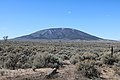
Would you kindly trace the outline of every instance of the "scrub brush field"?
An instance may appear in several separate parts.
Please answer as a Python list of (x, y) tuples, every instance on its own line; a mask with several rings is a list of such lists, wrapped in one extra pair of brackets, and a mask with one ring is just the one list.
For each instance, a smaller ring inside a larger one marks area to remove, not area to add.
[(5, 41), (0, 41), (0, 80), (90, 80), (88, 79), (95, 80), (119, 80), (120, 78), (120, 42), (104, 41), (9, 41), (3, 42)]

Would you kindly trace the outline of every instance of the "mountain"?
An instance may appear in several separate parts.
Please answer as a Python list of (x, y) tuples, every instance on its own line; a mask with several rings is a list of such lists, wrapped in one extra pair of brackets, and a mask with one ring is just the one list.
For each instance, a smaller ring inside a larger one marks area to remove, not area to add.
[(67, 28), (49, 28), (51, 29), (46, 29), (38, 31), (34, 33), (27, 35), (15, 38), (15, 39), (19, 40), (23, 40), (26, 39), (24, 40), (29, 39), (46, 39), (48, 40), (55, 39), (53, 40), (58, 39), (73, 40), (78, 40), (76, 39), (83, 40), (101, 40), (102, 38), (97, 37), (86, 33), (75, 29)]

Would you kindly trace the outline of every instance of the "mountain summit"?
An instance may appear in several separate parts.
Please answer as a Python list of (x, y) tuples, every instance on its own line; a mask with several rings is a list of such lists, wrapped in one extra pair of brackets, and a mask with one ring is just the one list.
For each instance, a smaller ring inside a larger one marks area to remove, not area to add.
[(76, 40), (76, 39), (83, 40), (101, 40), (101, 38), (91, 35), (81, 31), (75, 29), (67, 28), (49, 28), (51, 29), (46, 29), (38, 31), (29, 35), (18, 37), (14, 39), (23, 39), (21, 40), (28, 39), (45, 39), (49, 40), (54, 39), (61, 39)]

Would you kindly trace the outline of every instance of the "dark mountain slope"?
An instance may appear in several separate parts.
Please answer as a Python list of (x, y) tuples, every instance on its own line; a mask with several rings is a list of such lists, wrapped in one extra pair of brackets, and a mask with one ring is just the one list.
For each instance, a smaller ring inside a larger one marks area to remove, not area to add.
[(81, 31), (75, 29), (67, 28), (49, 28), (51, 29), (47, 29), (41, 30), (37, 32), (33, 33), (29, 35), (18, 37), (14, 39), (23, 39), (21, 40), (28, 39), (48, 39), (46, 40), (53, 39), (63, 39), (76, 40), (76, 39), (83, 40), (100, 40), (101, 38), (91, 35)]

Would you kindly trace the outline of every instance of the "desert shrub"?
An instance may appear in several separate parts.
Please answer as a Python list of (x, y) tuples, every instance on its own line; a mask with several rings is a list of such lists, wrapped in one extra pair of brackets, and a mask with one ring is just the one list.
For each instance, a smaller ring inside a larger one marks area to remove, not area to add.
[(21, 66), (22, 69), (31, 68), (33, 66), (31, 64), (27, 63), (25, 63), (25, 64)]
[(37, 68), (41, 68), (45, 66), (45, 60), (42, 54), (39, 54), (35, 55), (33, 62), (33, 66), (35, 66)]
[(70, 59), (70, 63), (75, 64), (79, 62), (79, 55), (73, 55)]
[(23, 64), (25, 64), (28, 60), (30, 56), (26, 56), (28, 55), (21, 53), (23, 54), (19, 55), (19, 61)]
[(48, 63), (49, 64), (52, 64), (50, 65), (52, 66), (49, 65), (49, 67), (55, 68), (53, 67), (57, 67), (57, 69), (60, 65), (59, 58), (56, 56), (52, 54), (47, 54), (49, 55), (44, 56), (45, 62), (45, 67), (48, 67)]
[(100, 73), (96, 68), (94, 63), (92, 62), (80, 62), (76, 64), (76, 68), (78, 71), (79, 72), (84, 76), (90, 79), (100, 78), (98, 77), (100, 77)]
[(62, 50), (57, 54), (62, 55), (63, 59), (65, 60), (69, 60), (72, 55), (70, 51), (68, 50)]
[(69, 58), (69, 56), (65, 54), (63, 54), (61, 55), (64, 60), (68, 60)]
[(16, 46), (18, 47), (14, 48), (15, 49), (11, 52), (15, 53), (18, 53), (23, 50), (23, 47)]
[(9, 69), (16, 70), (14, 69), (18, 66), (16, 65), (19, 59), (19, 56), (16, 54), (9, 54), (8, 59), (5, 63), (5, 67), (8, 69)]
[(21, 52), (19, 53), (15, 52), (17, 53), (8, 53), (7, 56), (3, 56), (5, 57), (4, 63), (4, 67), (8, 69), (12, 69), (15, 70), (13, 69), (24, 68), (29, 68), (33, 66), (30, 64), (33, 64), (29, 62), (29, 58), (32, 56), (28, 56)]
[(79, 61), (90, 60), (96, 60), (96, 55), (92, 53), (84, 53), (82, 54), (78, 54), (74, 55), (70, 58), (70, 62), (73, 64), (75, 64), (79, 62)]
[(51, 67), (52, 68), (61, 66), (61, 64), (60, 59), (56, 56), (52, 54), (37, 54), (34, 59), (33, 64), (36, 68), (47, 67)]
[(13, 46), (10, 46), (5, 48), (6, 52), (11, 52), (15, 49), (14, 48)]
[(22, 68), (22, 64), (23, 65), (21, 61), (18, 61), (16, 64), (17, 69), (18, 68)]
[(88, 59), (89, 60), (96, 60), (96, 59), (98, 56), (97, 55), (93, 53), (87, 53), (89, 52), (85, 53), (82, 55), (84, 58), (84, 60)]
[(116, 72), (114, 73), (120, 76), (120, 66), (114, 65), (113, 64), (112, 69)]
[(99, 67), (103, 65), (103, 62), (101, 61), (95, 61), (95, 65), (99, 66)]
[(23, 50), (23, 54), (27, 56), (30, 56), (33, 52), (31, 49), (27, 48)]
[(111, 56), (111, 54), (108, 54), (104, 56), (103, 59), (102, 59), (104, 64), (110, 65), (114, 65), (114, 63), (118, 63), (119, 59), (114, 56)]

